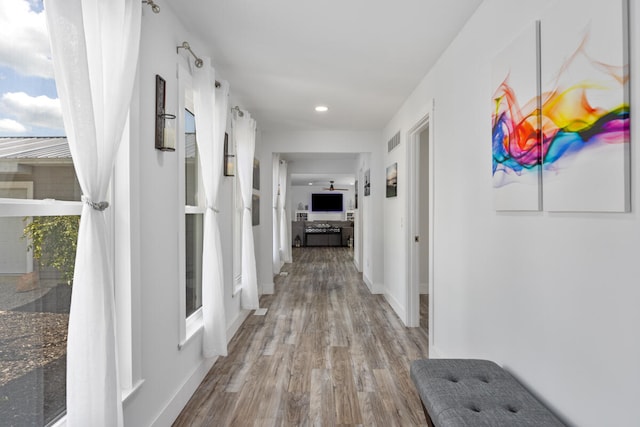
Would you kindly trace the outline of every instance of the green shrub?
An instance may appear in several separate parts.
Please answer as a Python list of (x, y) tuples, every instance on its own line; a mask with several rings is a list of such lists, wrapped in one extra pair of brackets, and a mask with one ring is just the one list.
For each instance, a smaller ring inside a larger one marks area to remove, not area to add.
[[(29, 249), (33, 250), (33, 257), (38, 260), (40, 265), (54, 268), (61, 272), (63, 279), (70, 285), (72, 284), (74, 271), (76, 250), (80, 217), (78, 216), (44, 216), (42, 217), (33, 217), (30, 223), (27, 224), (24, 229), (24, 237), (30, 239)], [(27, 217), (24, 222), (28, 221)]]

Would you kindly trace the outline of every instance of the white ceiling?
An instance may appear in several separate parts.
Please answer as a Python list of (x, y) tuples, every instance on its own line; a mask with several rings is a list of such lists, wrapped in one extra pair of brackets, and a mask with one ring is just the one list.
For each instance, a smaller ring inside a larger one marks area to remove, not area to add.
[[(356, 160), (359, 153), (280, 153), (280, 158), (289, 162), (289, 173), (291, 185), (298, 186), (300, 185), (307, 186), (311, 183), (315, 186), (329, 187), (330, 181), (334, 181), (334, 187), (353, 186), (356, 178), (354, 173)], [(304, 167), (300, 168), (298, 164), (309, 165), (311, 162), (320, 165), (330, 165), (321, 173), (315, 168), (311, 170)], [(333, 169), (329, 173), (328, 169)]]
[[(381, 130), (452, 40), (482, 0), (321, 0), (155, 0), (161, 6), (169, 5), (179, 15), (186, 27), (208, 45), (207, 51), (196, 50), (196, 55), (212, 57), (218, 75), (229, 81), (233, 98), (256, 119), (261, 130)], [(321, 114), (314, 112), (314, 105), (327, 104), (329, 112)]]

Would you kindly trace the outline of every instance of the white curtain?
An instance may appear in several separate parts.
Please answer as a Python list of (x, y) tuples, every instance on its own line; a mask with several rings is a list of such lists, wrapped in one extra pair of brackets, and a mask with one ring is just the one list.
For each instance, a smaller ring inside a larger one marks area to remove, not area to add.
[(215, 73), (210, 64), (210, 58), (202, 57), (203, 67), (194, 69), (193, 83), (196, 129), (197, 135), (196, 139), (206, 203), (206, 208), (204, 216), (202, 278), (202, 305), (204, 325), (203, 350), (204, 357), (227, 356), (226, 321), (224, 303), (224, 282), (222, 252), (218, 219), (217, 202), (224, 160), (224, 139), (228, 110), (228, 95), (229, 87), (227, 82), (221, 82), (221, 88), (215, 90)]
[(288, 263), (292, 263), (291, 245), (291, 241), (289, 237), (289, 223), (286, 210), (287, 177), (287, 162), (281, 159), (279, 168), (280, 206), (280, 255), (283, 262)]
[(256, 265), (252, 224), (252, 212), (253, 162), (255, 150), (256, 121), (250, 117), (249, 112), (243, 111), (241, 116), (237, 113), (232, 114), (233, 126), (233, 133), (236, 149), (237, 174), (239, 181), (243, 204), (242, 243), (242, 264), (241, 279), (242, 291), (241, 302), (244, 309), (255, 309), (259, 308)]
[(137, 0), (45, 0), (45, 11), (50, 35), (57, 90), (60, 98), (65, 128), (76, 172), (83, 194), (83, 205), (78, 240), (68, 332), (67, 359), (67, 426), (123, 426), (122, 405), (118, 371), (115, 329), (114, 283), (108, 244), (110, 238), (104, 212), (116, 152), (123, 135), (124, 125), (128, 114), (138, 59), (141, 19), (141, 3)]
[(279, 199), (279, 174), (280, 154), (273, 154), (272, 173), (272, 203), (273, 211), (272, 215), (273, 243), (272, 253), (273, 257), (273, 273), (275, 274), (279, 272), (281, 267), (280, 260), (280, 246), (279, 223), (279, 211), (278, 207)]

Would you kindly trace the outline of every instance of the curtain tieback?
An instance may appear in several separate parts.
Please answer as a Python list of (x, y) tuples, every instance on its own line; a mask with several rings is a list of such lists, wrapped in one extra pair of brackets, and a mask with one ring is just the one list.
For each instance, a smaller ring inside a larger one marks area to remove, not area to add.
[(248, 210), (250, 212), (252, 211), (252, 207), (249, 206), (245, 206), (244, 209)]
[(217, 209), (211, 206), (207, 206), (206, 209), (211, 210), (215, 213), (217, 214), (221, 212)]
[(93, 202), (89, 197), (82, 195), (81, 197), (81, 201), (86, 204), (90, 206), (92, 209), (103, 212), (108, 206), (109, 208), (109, 203), (105, 201), (99, 202)]

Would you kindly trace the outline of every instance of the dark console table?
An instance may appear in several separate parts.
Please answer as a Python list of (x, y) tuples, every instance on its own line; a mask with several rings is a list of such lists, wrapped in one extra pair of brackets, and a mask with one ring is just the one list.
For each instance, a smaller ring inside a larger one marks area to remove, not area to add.
[(342, 227), (317, 227), (306, 227), (304, 230), (304, 246), (342, 246)]

